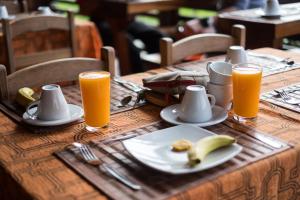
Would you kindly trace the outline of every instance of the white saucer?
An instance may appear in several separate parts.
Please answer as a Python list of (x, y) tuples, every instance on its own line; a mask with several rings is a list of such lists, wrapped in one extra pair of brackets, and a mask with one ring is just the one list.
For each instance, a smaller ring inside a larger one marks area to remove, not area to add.
[(283, 15), (279, 14), (275, 15), (270, 15), (264, 14), (260, 16), (267, 19), (278, 19)]
[(220, 123), (227, 119), (228, 116), (227, 112), (228, 111), (223, 108), (215, 105), (212, 109), (212, 113), (213, 117), (209, 121), (198, 123), (190, 123), (182, 121), (178, 116), (179, 116), (179, 108), (180, 104), (176, 104), (165, 108), (160, 112), (160, 115), (162, 119), (172, 124), (180, 125), (181, 124), (195, 125), (200, 127), (204, 127), (209, 126)]
[(255, 13), (259, 16), (263, 18), (270, 19), (277, 19), (284, 15), (285, 14), (287, 13), (282, 10), (280, 10), (280, 12), (276, 14), (273, 14), (269, 15), (271, 14), (266, 14), (264, 10), (262, 9), (258, 9)]
[[(38, 126), (54, 126), (66, 124), (80, 119), (83, 115), (83, 109), (79, 106), (71, 104), (68, 104), (70, 113), (70, 117), (65, 119), (49, 121), (47, 121), (36, 119), (31, 119), (26, 112), (23, 115), (23, 121), (28, 124)], [(35, 112), (36, 112), (37, 107), (36, 107), (29, 109), (29, 113), (31, 114)]]

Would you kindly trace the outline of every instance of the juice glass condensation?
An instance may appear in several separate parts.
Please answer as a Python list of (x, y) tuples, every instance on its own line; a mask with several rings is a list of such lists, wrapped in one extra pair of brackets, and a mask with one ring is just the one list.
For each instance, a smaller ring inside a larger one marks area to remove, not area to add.
[(103, 71), (95, 71), (93, 72), (84, 72), (79, 75), (79, 81), (83, 106), (84, 110), (84, 117), (86, 125), (87, 130), (94, 131), (100, 128), (108, 125), (110, 120), (110, 73)]
[(232, 75), (233, 87), (233, 104), (234, 118), (239, 121), (242, 121), (248, 118), (254, 118), (257, 116), (259, 105), (259, 100), (261, 83), (262, 75), (262, 69), (259, 65), (250, 63), (241, 63), (243, 64), (238, 64), (233, 67)]

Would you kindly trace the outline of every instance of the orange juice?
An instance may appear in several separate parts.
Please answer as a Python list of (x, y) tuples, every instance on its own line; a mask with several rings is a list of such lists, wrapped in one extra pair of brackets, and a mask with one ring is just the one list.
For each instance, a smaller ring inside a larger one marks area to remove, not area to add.
[(261, 85), (262, 71), (260, 67), (256, 65), (250, 64), (242, 64), (236, 65), (233, 69), (232, 75), (233, 85), (233, 108), (235, 115), (246, 118), (253, 118), (257, 116), (259, 104), (260, 87)]
[(88, 127), (99, 128), (105, 126), (109, 124), (110, 116), (110, 72), (98, 71), (100, 72), (85, 72), (80, 74), (79, 77), (80, 86), (83, 106), (84, 110), (84, 114), (85, 122)]

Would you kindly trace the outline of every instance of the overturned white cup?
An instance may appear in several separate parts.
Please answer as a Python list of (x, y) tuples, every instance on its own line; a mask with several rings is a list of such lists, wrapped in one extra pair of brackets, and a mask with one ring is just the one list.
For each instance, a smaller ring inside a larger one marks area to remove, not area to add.
[(0, 5), (0, 19), (4, 19), (9, 18), (8, 12), (6, 6), (2, 5)]
[[(41, 120), (48, 121), (58, 120), (70, 118), (69, 108), (59, 85), (51, 84), (50, 85), (46, 85), (42, 87), (42, 90), (40, 99), (32, 103), (27, 107), (26, 112), (30, 118), (35, 119), (37, 118)], [(29, 110), (36, 106), (38, 107), (36, 112), (34, 113), (30, 113)]]
[(227, 51), (227, 55), (225, 61), (226, 62), (228, 62), (232, 64), (245, 63), (247, 63), (247, 57), (246, 52), (244, 48), (245, 47), (239, 46), (230, 46), (228, 50)]
[(278, 0), (267, 0), (265, 6), (264, 10), (265, 16), (280, 16), (281, 14), (280, 4), (279, 4)]
[[(207, 94), (205, 89), (203, 86), (197, 85), (192, 85), (187, 87), (182, 101), (180, 106), (179, 113), (179, 118), (183, 121), (193, 123), (197, 123), (209, 121), (212, 117), (212, 108), (215, 104), (215, 98), (213, 95)], [(210, 102), (208, 99), (209, 97), (211, 100)]]

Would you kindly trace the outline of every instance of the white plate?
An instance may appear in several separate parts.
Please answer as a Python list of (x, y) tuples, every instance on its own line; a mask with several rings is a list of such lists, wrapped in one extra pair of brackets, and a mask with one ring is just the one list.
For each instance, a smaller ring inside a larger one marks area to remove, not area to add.
[(199, 127), (188, 125), (180, 125), (170, 128), (164, 129), (147, 134), (134, 138), (126, 140), (122, 142), (127, 151), (134, 157), (139, 161), (148, 166), (157, 170), (168, 173), (173, 174), (184, 174), (197, 172), (211, 168), (221, 164), (231, 159), (239, 153), (241, 152), (242, 148), (240, 145), (236, 144), (231, 145), (227, 147), (222, 148), (210, 153), (202, 162), (194, 167), (191, 167), (187, 165), (188, 160), (186, 152), (173, 152), (171, 149), (171, 144), (176, 141), (183, 138), (191, 141), (195, 143), (200, 139), (209, 136), (216, 135), (212, 132)]
[(179, 114), (179, 108), (180, 104), (176, 104), (165, 108), (160, 112), (160, 115), (162, 119), (172, 124), (180, 125), (181, 124), (185, 124), (194, 125), (202, 127), (209, 126), (220, 123), (221, 122), (227, 119), (228, 116), (227, 111), (227, 110), (219, 106), (217, 106), (215, 105), (212, 109), (212, 113), (213, 117), (208, 121), (199, 123), (190, 123), (182, 121), (178, 116)]
[[(83, 109), (79, 106), (71, 104), (68, 104), (70, 113), (70, 117), (65, 119), (59, 120), (47, 121), (36, 119), (31, 119), (26, 112), (23, 115), (23, 121), (28, 124), (38, 126), (54, 126), (66, 124), (80, 119), (83, 115)], [(36, 107), (29, 109), (29, 113), (31, 114), (35, 112), (36, 112), (37, 107)]]

